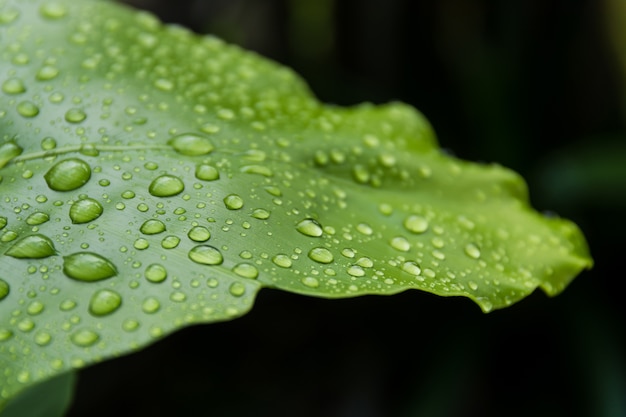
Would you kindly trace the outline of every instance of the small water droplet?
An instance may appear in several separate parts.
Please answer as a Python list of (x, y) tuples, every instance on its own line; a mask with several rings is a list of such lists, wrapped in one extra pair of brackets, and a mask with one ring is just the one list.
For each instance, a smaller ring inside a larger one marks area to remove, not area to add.
[(5, 9), (0, 11), (0, 24), (7, 24), (11, 23), (16, 20), (19, 16), (21, 12), (17, 9), (13, 8), (7, 8)]
[(3, 82), (2, 87), (2, 91), (7, 94), (11, 95), (24, 93), (27, 90), (22, 80), (18, 78), (9, 78)]
[(200, 264), (211, 265), (220, 265), (223, 261), (223, 257), (220, 251), (216, 248), (212, 246), (206, 245), (200, 245), (195, 247), (190, 250), (188, 255), (191, 260), (195, 262)]
[(477, 283), (473, 281), (469, 281), (468, 284), (471, 290), (477, 291), (478, 287)]
[(10, 292), (10, 287), (8, 283), (5, 280), (1, 279), (0, 280), (0, 301), (7, 297)]
[(347, 271), (348, 274), (354, 277), (361, 277), (365, 275), (365, 272), (362, 267), (361, 267), (357, 265), (353, 265), (349, 267)]
[(254, 174), (261, 175), (267, 177), (271, 177), (274, 175), (272, 170), (269, 168), (265, 166), (261, 165), (246, 165), (248, 166), (244, 166), (239, 170), (243, 173)]
[(75, 108), (73, 108), (68, 110), (65, 114), (65, 120), (70, 123), (79, 123), (83, 121), (87, 118), (87, 115), (83, 110)]
[(146, 235), (153, 235), (161, 233), (165, 231), (166, 227), (164, 223), (159, 220), (153, 219), (149, 219), (142, 224), (140, 228), (140, 232)]
[(407, 252), (411, 249), (411, 245), (407, 239), (403, 237), (399, 236), (400, 237), (395, 237), (390, 241), (390, 245), (395, 249), (399, 251), (406, 252)]
[(74, 333), (71, 337), (71, 341), (76, 345), (80, 347), (88, 347), (93, 345), (99, 340), (100, 336), (95, 332), (91, 330), (87, 329), (83, 329)]
[(252, 213), (251, 216), (257, 219), (264, 220), (268, 219), (270, 216), (270, 212), (264, 209), (258, 208), (259, 209), (255, 209)]
[(242, 277), (251, 279), (255, 279), (259, 276), (259, 271), (252, 264), (246, 263), (241, 263), (233, 266), (233, 272)]
[(89, 252), (78, 252), (64, 257), (63, 272), (70, 278), (82, 281), (90, 282), (97, 281), (112, 277), (117, 274), (117, 269), (109, 260), (97, 254)]
[(144, 250), (148, 248), (149, 247), (149, 243), (146, 239), (140, 238), (138, 239), (136, 239), (133, 245), (134, 248), (140, 250)]
[(38, 259), (56, 255), (56, 251), (53, 242), (47, 237), (39, 234), (35, 234), (21, 239), (8, 249), (5, 254), (12, 257), (22, 259)]
[(213, 151), (214, 147), (211, 141), (206, 137), (192, 133), (184, 133), (176, 136), (170, 139), (167, 143), (174, 148), (175, 151), (183, 155), (192, 156), (206, 155)]
[(314, 261), (319, 263), (328, 264), (334, 261), (334, 257), (332, 253), (328, 249), (319, 247), (309, 250), (308, 257)]
[(125, 331), (130, 332), (134, 331), (138, 328), (140, 324), (137, 320), (131, 319), (126, 319), (122, 324), (122, 329)]
[(154, 179), (151, 183), (149, 189), (150, 194), (156, 197), (167, 197), (176, 195), (180, 193), (184, 190), (184, 185), (183, 181), (179, 178), (175, 176), (169, 175), (163, 175)]
[(37, 315), (41, 313), (44, 309), (45, 307), (43, 303), (39, 301), (35, 300), (36, 301), (31, 302), (28, 307), (27, 309), (27, 313), (31, 315)]
[(45, 332), (40, 332), (36, 334), (34, 339), (36, 344), (40, 346), (44, 346), (48, 345), (51, 341), (52, 337), (49, 333)]
[(237, 210), (242, 208), (244, 204), (244, 203), (243, 199), (239, 196), (235, 194), (231, 194), (231, 195), (226, 196), (223, 201), (227, 209), (232, 210)]
[(169, 91), (173, 90), (174, 86), (174, 83), (170, 80), (163, 78), (159, 78), (154, 82), (154, 86), (160, 90), (163, 91)]
[(319, 280), (313, 277), (308, 276), (301, 279), (302, 284), (310, 288), (315, 288), (319, 287)]
[(127, 199), (131, 199), (135, 197), (135, 193), (133, 191), (129, 190), (125, 191), (121, 194), (122, 198)]
[(289, 268), (292, 266), (292, 262), (289, 256), (282, 254), (278, 254), (272, 258), (273, 263), (282, 268)]
[(404, 226), (408, 231), (412, 233), (419, 234), (424, 233), (428, 229), (429, 225), (427, 219), (421, 216), (417, 215), (411, 215), (406, 218), (404, 222)]
[(314, 237), (318, 237), (322, 236), (323, 232), (322, 226), (315, 219), (307, 218), (298, 223), (296, 226), (297, 231), (307, 236)]
[(30, 118), (34, 117), (38, 115), (40, 110), (38, 106), (34, 103), (30, 101), (22, 101), (17, 105), (17, 109), (18, 113), (24, 117)]
[(402, 269), (404, 271), (412, 275), (417, 276), (421, 274), (421, 269), (415, 262), (411, 261), (408, 261), (403, 264)]
[(49, 188), (56, 191), (70, 191), (79, 188), (89, 181), (91, 174), (91, 167), (84, 161), (77, 158), (69, 158), (61, 161), (55, 164), (44, 176)]
[(370, 268), (374, 265), (372, 260), (370, 258), (366, 257), (362, 257), (357, 260), (356, 265), (366, 268)]
[(90, 301), (89, 308), (90, 313), (95, 316), (103, 316), (111, 314), (121, 306), (122, 302), (122, 298), (120, 294), (115, 291), (108, 289), (102, 289), (96, 292), (95, 292)]
[(464, 250), (465, 254), (471, 258), (476, 259), (480, 258), (481, 254), (480, 250), (475, 244), (471, 243), (470, 243), (465, 246)]
[(196, 242), (204, 242), (210, 239), (211, 235), (209, 230), (205, 227), (201, 226), (194, 226), (188, 233), (188, 237), (192, 240)]
[(69, 212), (69, 216), (73, 224), (82, 224), (90, 222), (98, 218), (103, 212), (103, 208), (101, 204), (97, 201), (93, 199), (89, 198), (84, 198), (73, 203), (70, 208)]
[(49, 221), (49, 215), (45, 213), (41, 212), (35, 212), (27, 217), (26, 222), (29, 225), (39, 225)]
[(356, 230), (360, 233), (364, 235), (368, 236), (373, 234), (373, 230), (369, 225), (364, 223), (361, 223), (357, 225)]
[(160, 304), (158, 300), (152, 297), (147, 297), (142, 304), (142, 309), (145, 313), (150, 314), (152, 314), (156, 312), (160, 309)]
[(177, 236), (169, 235), (162, 239), (161, 246), (165, 249), (171, 249), (175, 248), (179, 245), (180, 241), (180, 240)]
[(229, 290), (230, 294), (234, 296), (239, 297), (243, 295), (245, 293), (246, 287), (242, 284), (238, 282), (235, 282), (230, 285)]
[(211, 181), (218, 180), (220, 177), (219, 171), (214, 167), (210, 165), (206, 164), (201, 164), (196, 166), (195, 171), (195, 175), (197, 179), (205, 181)]
[(159, 283), (164, 281), (167, 277), (167, 270), (162, 265), (158, 264), (150, 264), (146, 269), (144, 273), (145, 278), (149, 281), (155, 283)]
[(45, 81), (53, 79), (58, 76), (59, 72), (59, 70), (55, 67), (49, 65), (45, 65), (39, 69), (36, 75), (36, 79), (41, 81)]
[(41, 14), (44, 18), (53, 19), (58, 19), (62, 18), (67, 14), (68, 10), (66, 6), (57, 2), (52, 1), (43, 4), (39, 10)]

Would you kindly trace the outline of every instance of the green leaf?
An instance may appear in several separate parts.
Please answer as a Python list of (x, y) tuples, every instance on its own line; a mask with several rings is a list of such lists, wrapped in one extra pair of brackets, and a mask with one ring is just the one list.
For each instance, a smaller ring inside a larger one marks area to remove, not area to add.
[(413, 288), (444, 296), (468, 296), (486, 312), (513, 304), (539, 287), (552, 296), (562, 291), (576, 274), (592, 264), (583, 235), (571, 221), (540, 215), (530, 208), (524, 181), (516, 174), (497, 165), (476, 165), (442, 154), (429, 124), (414, 109), (400, 103), (339, 108), (320, 104), (292, 71), (211, 37), (200, 37), (176, 26), (162, 26), (153, 16), (101, 1), (12, 1), (0, 2), (1, 75), (0, 122), (0, 406), (28, 386), (68, 370), (136, 350), (186, 325), (234, 319), (248, 312), (260, 287), (330, 298), (396, 293)]
[(23, 391), (19, 395), (12, 399), (2, 413), (3, 417), (63, 417), (71, 404), (77, 371), (68, 372), (47, 380), (28, 389)]

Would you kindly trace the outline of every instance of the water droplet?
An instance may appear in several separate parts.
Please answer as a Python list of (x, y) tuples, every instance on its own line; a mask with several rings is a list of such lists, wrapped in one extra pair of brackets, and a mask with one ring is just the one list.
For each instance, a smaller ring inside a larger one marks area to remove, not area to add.
[(140, 324), (137, 320), (131, 319), (126, 319), (122, 324), (122, 329), (125, 331), (130, 332), (134, 331), (138, 328)]
[(121, 194), (122, 198), (127, 199), (131, 199), (135, 197), (135, 193), (133, 191), (129, 190), (125, 191)]
[(244, 203), (243, 199), (239, 196), (235, 194), (232, 194), (227, 196), (223, 199), (225, 206), (230, 210), (237, 210), (242, 208), (244, 204)]
[(464, 251), (466, 255), (474, 259), (476, 259), (480, 258), (481, 254), (480, 250), (475, 244), (471, 243), (465, 246)]
[(270, 216), (270, 212), (264, 209), (257, 208), (259, 209), (255, 209), (251, 215), (253, 217), (257, 219), (264, 220), (268, 219)]
[(69, 158), (61, 161), (55, 164), (44, 176), (49, 188), (56, 191), (70, 191), (80, 187), (87, 183), (91, 176), (91, 167), (84, 161), (77, 158)]
[(5, 9), (0, 11), (0, 24), (7, 24), (11, 23), (17, 19), (18, 16), (19, 18), (20, 12), (18, 9), (12, 8), (7, 8)]
[(310, 288), (315, 288), (319, 287), (319, 282), (317, 278), (307, 276), (301, 279), (302, 284)]
[(197, 179), (205, 181), (213, 181), (219, 179), (220, 177), (219, 171), (214, 167), (210, 165), (206, 164), (201, 164), (196, 166), (195, 171), (195, 175)]
[(271, 177), (274, 175), (272, 170), (269, 168), (265, 166), (259, 165), (247, 165), (249, 166), (244, 166), (239, 170), (243, 173), (254, 174), (261, 175), (267, 177)]
[(239, 297), (243, 295), (245, 293), (246, 287), (242, 284), (238, 282), (235, 282), (230, 285), (229, 290), (230, 294), (234, 296)]
[(356, 230), (362, 234), (367, 236), (372, 235), (373, 231), (373, 229), (368, 225), (364, 223), (360, 223), (362, 224), (357, 225)]
[(151, 195), (158, 197), (167, 197), (176, 195), (180, 193), (184, 190), (184, 184), (181, 179), (175, 176), (169, 175), (163, 175), (158, 177), (152, 181), (149, 187), (149, 191)]
[(1, 230), (7, 225), (8, 221), (6, 217), (2, 216), (0, 216), (0, 230)]
[(473, 281), (469, 281), (468, 284), (471, 290), (477, 291), (478, 287), (477, 283)]
[(171, 235), (167, 236), (162, 240), (161, 245), (164, 249), (172, 249), (177, 247), (180, 242), (180, 239), (176, 236)]
[(192, 240), (196, 242), (204, 242), (210, 239), (211, 235), (209, 230), (205, 227), (201, 226), (194, 226), (188, 233), (188, 237)]
[(93, 345), (99, 340), (100, 336), (95, 332), (91, 330), (86, 329), (82, 329), (74, 333), (71, 337), (71, 341), (76, 345), (80, 347), (88, 347)]
[(70, 208), (69, 212), (69, 216), (73, 224), (82, 224), (90, 222), (98, 218), (103, 212), (103, 208), (101, 204), (97, 201), (93, 199), (89, 198), (84, 198), (73, 203)]
[(326, 264), (333, 262), (334, 258), (333, 254), (327, 249), (322, 247), (318, 247), (310, 250), (308, 254), (309, 258), (316, 262)]
[(406, 238), (402, 237), (395, 237), (390, 241), (390, 245), (395, 249), (399, 251), (406, 252), (410, 250), (411, 246), (409, 242)]
[(31, 315), (37, 315), (41, 313), (44, 309), (45, 308), (44, 304), (39, 301), (35, 300), (36, 301), (31, 302), (28, 307), (27, 309), (27, 313)]
[(160, 309), (160, 304), (158, 300), (152, 297), (147, 297), (142, 304), (142, 309), (145, 313), (150, 314), (152, 314), (156, 312)]
[(404, 224), (405, 228), (412, 233), (418, 234), (423, 233), (428, 229), (429, 225), (427, 219), (421, 216), (415, 215), (411, 215), (405, 219)]
[(144, 273), (145, 278), (149, 281), (155, 283), (159, 283), (164, 281), (167, 277), (167, 270), (162, 265), (158, 264), (150, 264), (146, 269)]
[(349, 267), (347, 271), (348, 274), (354, 277), (361, 277), (365, 275), (365, 271), (360, 266), (356, 265), (353, 265)]
[(89, 308), (90, 313), (95, 316), (103, 316), (111, 314), (121, 306), (122, 302), (122, 298), (120, 294), (115, 291), (107, 289), (103, 289), (94, 293), (90, 301)]
[(186, 294), (182, 292), (178, 291), (177, 291), (170, 293), (170, 300), (176, 302), (184, 302), (187, 298)]
[(402, 269), (404, 271), (412, 275), (417, 276), (421, 274), (421, 269), (415, 262), (411, 261), (408, 261), (403, 264)]
[(63, 272), (70, 278), (82, 281), (90, 282), (97, 281), (112, 277), (117, 274), (117, 269), (109, 260), (97, 254), (89, 252), (79, 252), (68, 256), (64, 257)]
[(285, 268), (289, 268), (292, 266), (292, 262), (290, 258), (286, 255), (282, 254), (278, 254), (272, 258), (273, 263), (280, 267)]
[(233, 266), (233, 272), (240, 276), (245, 278), (254, 279), (258, 277), (259, 273), (256, 267), (248, 263), (241, 263)]
[(356, 265), (366, 268), (370, 268), (374, 265), (372, 260), (370, 258), (366, 257), (362, 257), (357, 260)]
[(166, 227), (164, 223), (159, 220), (153, 219), (149, 219), (142, 224), (140, 228), (141, 233), (148, 235), (152, 235), (161, 233), (165, 231)]
[(2, 328), (0, 328), (0, 343), (9, 339), (13, 336), (13, 332), (10, 330)]
[(22, 259), (38, 259), (56, 255), (56, 251), (53, 242), (47, 237), (39, 234), (35, 234), (24, 238), (15, 243), (11, 248), (9, 248), (5, 254), (12, 257)]
[(70, 123), (79, 123), (83, 121), (87, 118), (87, 114), (82, 110), (80, 109), (73, 108), (68, 110), (65, 114), (65, 120)]
[(13, 159), (21, 154), (23, 150), (22, 148), (13, 142), (8, 142), (0, 145), (0, 168), (2, 168), (6, 165)]
[(21, 79), (17, 78), (9, 78), (3, 82), (2, 87), (2, 91), (7, 94), (20, 94), (25, 92), (26, 88), (24, 84)]
[(67, 311), (71, 310), (77, 306), (76, 302), (68, 299), (69, 300), (64, 300), (60, 305), (60, 309), (63, 311)]
[(217, 248), (207, 245), (200, 245), (191, 249), (188, 255), (191, 260), (195, 262), (200, 264), (211, 265), (220, 265), (223, 261), (223, 257), (221, 253)]
[(140, 238), (138, 239), (136, 239), (133, 245), (134, 248), (140, 250), (144, 250), (148, 248), (149, 247), (149, 243), (146, 239)]
[(39, 225), (49, 221), (49, 215), (45, 213), (39, 212), (35, 212), (27, 217), (26, 222), (29, 225)]
[(192, 156), (206, 155), (213, 151), (214, 147), (211, 141), (206, 137), (191, 133), (186, 133), (175, 136), (168, 141), (168, 144), (173, 147), (175, 151), (183, 155)]
[(297, 230), (304, 235), (312, 237), (318, 237), (322, 236), (323, 232), (322, 226), (316, 220), (309, 218), (303, 220), (296, 225)]
[(40, 332), (36, 334), (34, 339), (36, 344), (40, 346), (44, 346), (48, 345), (51, 341), (52, 337), (49, 333), (45, 332)]
[(59, 74), (59, 70), (55, 67), (48, 65), (46, 65), (41, 68), (38, 71), (36, 75), (36, 79), (41, 81), (45, 81), (53, 79)]
[(0, 279), (0, 300), (2, 300), (7, 297), (10, 292), (10, 287), (8, 283), (2, 279)]
[(17, 105), (17, 109), (18, 113), (24, 117), (31, 118), (37, 116), (39, 113), (39, 108), (37, 105), (30, 101), (22, 101)]
[(57, 2), (52, 1), (43, 4), (39, 10), (41, 14), (44, 18), (53, 19), (59, 19), (63, 17), (67, 14), (68, 10), (66, 6)]
[(154, 83), (154, 86), (160, 90), (163, 91), (169, 91), (173, 90), (174, 86), (173, 82), (167, 79), (162, 78), (158, 78)]

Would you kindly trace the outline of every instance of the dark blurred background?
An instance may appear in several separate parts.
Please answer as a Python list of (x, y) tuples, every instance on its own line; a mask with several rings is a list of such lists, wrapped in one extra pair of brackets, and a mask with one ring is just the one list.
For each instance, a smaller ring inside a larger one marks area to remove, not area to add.
[(343, 105), (400, 100), (415, 106), (432, 122), (442, 146), (463, 159), (501, 163), (521, 173), (529, 183), (533, 205), (540, 211), (551, 211), (576, 221), (586, 234), (596, 263), (592, 271), (581, 274), (563, 294), (551, 300), (539, 291), (513, 307), (485, 315), (468, 300), (441, 298), (413, 291), (391, 297), (366, 297), (344, 300), (322, 300), (268, 290), (262, 291), (251, 314), (232, 322), (190, 327), (139, 353), (82, 370), (71, 416), (239, 416), (362, 417), (565, 416), (626, 417), (626, 317), (620, 285), (626, 278), (624, 259), (626, 228), (626, 3), (622, 0), (218, 0), (128, 0), (134, 6), (155, 12), (162, 20), (186, 26), (197, 32), (213, 34), (296, 69), (307, 81), (321, 101)]

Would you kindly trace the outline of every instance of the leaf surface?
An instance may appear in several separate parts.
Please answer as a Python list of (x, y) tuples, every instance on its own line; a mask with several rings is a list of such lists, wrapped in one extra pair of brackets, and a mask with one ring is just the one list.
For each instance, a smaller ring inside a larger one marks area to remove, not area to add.
[(370, 294), (392, 294), (413, 288), (444, 296), (468, 296), (486, 312), (513, 304), (539, 287), (551, 296), (560, 292), (584, 268), (592, 264), (583, 235), (571, 221), (542, 216), (530, 208), (525, 183), (517, 174), (498, 166), (468, 163), (441, 153), (429, 124), (411, 107), (398, 103), (341, 108), (320, 104), (292, 71), (214, 38), (197, 36), (178, 26), (164, 26), (149, 14), (101, 1), (4, 1), (0, 3), (0, 406), (27, 386), (60, 373), (141, 348), (181, 327), (194, 323), (229, 320), (249, 312), (259, 288), (270, 287), (307, 295), (338, 298)]

